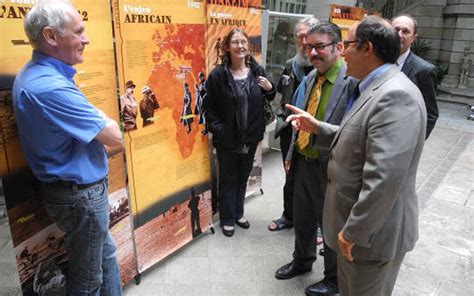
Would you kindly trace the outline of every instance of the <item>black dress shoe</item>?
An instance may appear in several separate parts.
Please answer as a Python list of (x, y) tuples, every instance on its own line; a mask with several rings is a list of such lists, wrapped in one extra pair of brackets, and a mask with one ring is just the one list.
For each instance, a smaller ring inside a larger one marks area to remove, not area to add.
[(250, 225), (248, 221), (249, 220), (245, 220), (245, 222), (239, 222), (238, 220), (234, 223), (237, 225), (242, 228), (247, 229), (251, 226)]
[(297, 266), (291, 262), (281, 267), (276, 271), (275, 276), (278, 279), (282, 279), (282, 280), (286, 279), (290, 279), (294, 277), (308, 272), (311, 271), (311, 267), (309, 268), (302, 268)]
[(222, 228), (222, 231), (225, 236), (230, 237), (234, 235), (234, 228), (227, 230), (224, 228)]
[(333, 283), (330, 282), (323, 279), (323, 280), (320, 281), (314, 284), (307, 287), (305, 291), (305, 295), (314, 296), (329, 295), (333, 295), (339, 293), (338, 289), (337, 284)]

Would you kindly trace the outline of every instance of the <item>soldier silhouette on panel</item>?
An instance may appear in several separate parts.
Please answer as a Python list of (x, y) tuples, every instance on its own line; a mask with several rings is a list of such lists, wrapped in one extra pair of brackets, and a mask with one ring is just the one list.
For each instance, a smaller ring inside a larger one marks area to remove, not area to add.
[(138, 112), (138, 105), (136, 101), (133, 93), (136, 86), (133, 82), (134, 81), (128, 80), (125, 85), (125, 94), (120, 98), (122, 117), (123, 115), (123, 121), (124, 131), (128, 131), (137, 129), (136, 119)]
[(199, 206), (200, 196), (195, 194), (195, 192), (194, 188), (191, 188), (191, 196), (190, 200), (188, 204), (188, 207), (191, 211), (191, 223), (192, 237), (194, 238), (203, 232), (202, 231), (200, 225)]
[(195, 84), (195, 97), (196, 103), (194, 113), (198, 118), (198, 123), (199, 125), (203, 125), (203, 130), (200, 132), (204, 135), (208, 133), (205, 119), (203, 106), (203, 102), (207, 96), (205, 88), (205, 77), (203, 73), (199, 71), (198, 75), (199, 81), (200, 82)]
[(221, 37), (218, 37), (215, 44), (214, 49), (216, 53), (216, 59), (214, 63), (214, 65), (217, 65), (219, 61), (221, 53), (222, 47), (221, 41)]
[(149, 86), (145, 85), (142, 89), (143, 98), (140, 102), (140, 113), (143, 120), (143, 127), (144, 127), (153, 123), (154, 121), (154, 116), (155, 110), (159, 108), (160, 106), (155, 95)]
[(191, 125), (193, 121), (193, 118), (191, 106), (192, 98), (191, 93), (189, 89), (189, 85), (186, 83), (184, 83), (184, 88), (183, 105), (183, 109), (182, 113), (181, 120), (182, 125), (186, 127), (186, 132), (188, 135), (191, 131)]

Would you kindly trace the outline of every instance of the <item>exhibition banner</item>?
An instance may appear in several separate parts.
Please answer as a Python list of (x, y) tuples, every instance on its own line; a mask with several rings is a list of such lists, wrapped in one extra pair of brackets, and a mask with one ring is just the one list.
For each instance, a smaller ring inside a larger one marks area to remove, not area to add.
[[(0, 33), (2, 37), (0, 44), (0, 59), (2, 64), (0, 72), (0, 133), (0, 172), (2, 178), (14, 249), (18, 266), (19, 275), (24, 295), (47, 295), (52, 292), (60, 292), (65, 290), (64, 276), (67, 260), (63, 234), (48, 216), (42, 204), (39, 181), (35, 179), (27, 165), (22, 152), (13, 116), (11, 90), (15, 75), (31, 57), (32, 49), (23, 30), (23, 18), (32, 5), (19, 3), (31, 3), (35, 1), (3, 1), (0, 12)], [(109, 1), (77, 0), (73, 2), (83, 19), (90, 44), (85, 47), (83, 63), (76, 66), (77, 71), (75, 82), (91, 103), (114, 119), (119, 120), (119, 110), (116, 90), (117, 86), (113, 47), (110, 5)], [(125, 181), (125, 165), (123, 159), (123, 153), (119, 151), (110, 151), (109, 164), (110, 229), (117, 246), (117, 255), (121, 272), (122, 284), (127, 283), (137, 272), (137, 265), (134, 255), (129, 204)]]
[(203, 1), (131, 0), (125, 1), (113, 0), (114, 30), (121, 101), (121, 114), (123, 121), (129, 193), (131, 197), (138, 265), (141, 272), (179, 248), (211, 226), (211, 205), (209, 147), (201, 107), (204, 94), (204, 85), (206, 76), (204, 39), (205, 35), (204, 6)]
[[(260, 63), (262, 58), (261, 51), (261, 29), (262, 23), (261, 4), (261, 0), (224, 1), (220, 0), (207, 0), (206, 13), (206, 63), (209, 74), (215, 66), (221, 63), (220, 57), (224, 50), (223, 45), (223, 41), (225, 37), (233, 28), (242, 28), (249, 37), (249, 50), (251, 55)], [(261, 192), (262, 182), (262, 151), (260, 143), (256, 152), (252, 171), (249, 178), (247, 186), (247, 196), (257, 192)], [(217, 209), (217, 197), (218, 187), (213, 192), (213, 200), (214, 208)], [(212, 159), (213, 167), (217, 171), (217, 158), (214, 151)], [(225, 172), (216, 172), (212, 174), (217, 178), (219, 174)], [(216, 184), (218, 181), (214, 179), (213, 183)]]
[(348, 31), (351, 25), (352, 25), (356, 22), (361, 20), (367, 15), (367, 11), (363, 8), (358, 7), (342, 6), (344, 5), (331, 4), (330, 9), (331, 9), (330, 14), (330, 21), (338, 25), (341, 29), (342, 36), (342, 40), (345, 40)]

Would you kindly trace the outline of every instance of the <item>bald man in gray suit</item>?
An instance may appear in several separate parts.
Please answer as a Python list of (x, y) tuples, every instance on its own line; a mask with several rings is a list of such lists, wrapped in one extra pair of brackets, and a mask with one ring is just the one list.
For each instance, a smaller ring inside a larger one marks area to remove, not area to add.
[(350, 28), (347, 39), (343, 41), (345, 48), (344, 55), (347, 65), (347, 74), (361, 80), (356, 93), (350, 98), (345, 116), (340, 126), (318, 121), (302, 110), (289, 106), (296, 114), (289, 117), (293, 127), (318, 134), (312, 144), (318, 147), (329, 147), (328, 181), (323, 216), (323, 234), (326, 243), (337, 252), (338, 282), (341, 295), (391, 295), (401, 263), (406, 253), (413, 249), (418, 237), (418, 201), (415, 188), (416, 173), (424, 143), (426, 128), (426, 109), (420, 90), (394, 65), (399, 53), (399, 37), (389, 22), (378, 17), (371, 16)]

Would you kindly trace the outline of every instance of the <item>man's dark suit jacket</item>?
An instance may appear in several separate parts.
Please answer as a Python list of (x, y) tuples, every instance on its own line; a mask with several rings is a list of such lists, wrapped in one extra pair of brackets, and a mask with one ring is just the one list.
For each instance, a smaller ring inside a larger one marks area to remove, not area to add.
[(437, 78), (437, 70), (435, 66), (419, 57), (410, 51), (401, 70), (419, 89), (421, 91), (427, 110), (427, 124), (426, 139), (428, 137), (434, 127), (439, 115), (436, 100), (436, 88), (438, 83)]

